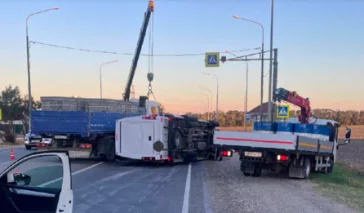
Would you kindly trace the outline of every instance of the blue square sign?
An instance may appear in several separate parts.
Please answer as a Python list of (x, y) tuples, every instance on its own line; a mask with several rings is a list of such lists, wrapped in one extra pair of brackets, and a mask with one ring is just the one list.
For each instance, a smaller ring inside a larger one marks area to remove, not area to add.
[(288, 118), (290, 117), (289, 113), (290, 109), (289, 105), (279, 105), (281, 106), (277, 106), (277, 113), (276, 117), (279, 118)]
[(246, 121), (250, 121), (251, 119), (250, 113), (246, 113), (245, 119)]
[(206, 52), (205, 55), (205, 67), (219, 67), (220, 61), (220, 53), (218, 52)]

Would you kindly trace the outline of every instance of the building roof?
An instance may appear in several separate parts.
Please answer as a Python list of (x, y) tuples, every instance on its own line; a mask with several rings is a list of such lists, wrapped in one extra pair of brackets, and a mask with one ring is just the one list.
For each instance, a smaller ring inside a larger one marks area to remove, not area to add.
[[(260, 105), (257, 106), (250, 111), (248, 112), (251, 114), (259, 114), (260, 112)], [(268, 102), (266, 102), (262, 104), (263, 106), (263, 113), (268, 113)], [(275, 111), (275, 106), (277, 105), (272, 102), (273, 110), (274, 113)]]

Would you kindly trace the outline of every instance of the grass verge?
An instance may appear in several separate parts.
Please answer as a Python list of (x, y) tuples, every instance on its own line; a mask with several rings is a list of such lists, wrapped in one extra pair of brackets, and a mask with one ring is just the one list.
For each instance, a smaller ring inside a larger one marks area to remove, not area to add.
[(325, 195), (333, 198), (340, 202), (342, 202), (355, 209), (360, 211), (364, 211), (364, 176), (359, 175), (358, 173), (350, 168), (344, 164), (336, 163), (334, 169), (332, 173), (326, 175), (318, 173), (312, 173), (311, 181), (318, 184), (314, 188), (318, 191)]

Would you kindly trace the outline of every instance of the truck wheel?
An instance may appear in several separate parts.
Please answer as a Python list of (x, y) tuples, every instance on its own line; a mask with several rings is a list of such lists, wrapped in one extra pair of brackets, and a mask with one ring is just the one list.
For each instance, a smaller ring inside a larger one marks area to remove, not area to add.
[(331, 166), (327, 168), (327, 173), (332, 173), (334, 168), (334, 163), (333, 159), (330, 159), (329, 163), (330, 165)]
[(258, 177), (261, 176), (262, 170), (262, 165), (260, 165), (256, 164), (254, 170), (254, 172), (252, 176), (254, 177)]
[(306, 157), (304, 160), (305, 160), (304, 165), (304, 179), (305, 179), (309, 178), (311, 171), (311, 162), (310, 158)]
[(246, 172), (243, 172), (244, 176), (251, 176), (251, 174)]
[(116, 157), (115, 150), (115, 141), (110, 137), (111, 138), (106, 138), (105, 141), (108, 145), (107, 146), (108, 148), (106, 153), (106, 157), (107, 161), (111, 162), (115, 161)]
[(98, 144), (99, 153), (101, 160), (106, 161), (112, 162), (115, 161), (116, 157), (115, 150), (115, 142), (113, 137), (111, 136), (107, 136), (102, 139), (101, 140), (99, 146)]
[(30, 150), (31, 148), (31, 146), (25, 145), (26, 150)]
[(243, 172), (244, 176), (251, 176), (251, 173), (246, 172), (245, 167), (245, 166), (242, 162), (240, 165), (240, 171)]

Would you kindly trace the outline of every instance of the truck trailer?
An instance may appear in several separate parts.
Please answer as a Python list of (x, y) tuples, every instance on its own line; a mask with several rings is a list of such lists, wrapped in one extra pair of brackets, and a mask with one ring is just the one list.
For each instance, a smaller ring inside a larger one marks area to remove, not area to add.
[[(120, 101), (120, 105), (123, 110), (99, 111), (89, 109), (74, 111), (64, 111), (44, 110), (32, 112), (32, 136), (26, 141), (25, 145), (26, 149), (30, 149), (36, 147), (43, 149), (49, 149), (79, 151), (85, 151), (89, 152), (89, 157), (101, 156), (104, 159), (108, 159), (114, 155), (112, 149), (115, 142), (108, 140), (115, 135), (115, 125), (117, 120), (127, 117), (131, 117), (154, 113), (160, 114), (157, 102), (149, 101), (142, 98), (138, 103), (134, 100), (128, 102)], [(75, 98), (62, 98), (69, 101)], [(97, 101), (101, 103), (102, 99)], [(85, 155), (84, 153), (77, 153)]]

